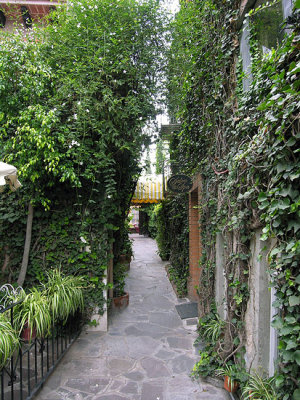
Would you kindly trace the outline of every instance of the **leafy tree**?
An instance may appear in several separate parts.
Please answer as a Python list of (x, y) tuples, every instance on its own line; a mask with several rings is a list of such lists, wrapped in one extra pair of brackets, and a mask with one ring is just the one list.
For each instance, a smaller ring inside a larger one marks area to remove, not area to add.
[[(24, 39), (21, 34), (6, 34), (0, 48), (0, 120), (1, 158), (13, 164), (18, 168), (23, 187), (16, 196), (21, 204), (30, 203), (36, 211), (32, 229), (33, 245), (29, 255), (28, 275), (32, 280), (37, 276), (42, 277), (45, 269), (63, 262), (64, 268), (92, 277), (94, 284), (99, 283), (99, 299), (101, 295), (102, 274), (109, 258), (109, 249), (113, 241), (117, 243), (119, 232), (123, 225), (139, 170), (138, 161), (145, 145), (150, 141), (143, 128), (148, 119), (154, 118), (156, 113), (155, 98), (158, 92), (163, 71), (163, 53), (165, 45), (165, 16), (156, 0), (140, 2), (133, 0), (105, 0), (98, 2), (91, 0), (82, 0), (63, 5), (51, 15), (51, 22), (47, 27), (33, 31)], [(8, 206), (5, 202), (9, 196), (5, 195), (0, 201), (7, 212), (2, 215), (1, 239), (8, 254), (12, 254), (15, 242), (24, 242), (24, 230), (11, 223), (8, 217)], [(19, 269), (19, 262), (11, 259), (9, 269), (13, 280)], [(8, 231), (15, 232), (15, 240), (9, 242), (5, 237)], [(118, 247), (115, 243), (114, 250), (118, 253)], [(25, 215), (22, 207), (22, 222)]]

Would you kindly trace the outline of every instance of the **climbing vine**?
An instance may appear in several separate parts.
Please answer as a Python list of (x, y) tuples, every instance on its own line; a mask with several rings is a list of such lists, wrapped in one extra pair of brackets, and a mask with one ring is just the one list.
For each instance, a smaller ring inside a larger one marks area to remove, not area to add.
[[(49, 25), (29, 31), (24, 40), (22, 32), (11, 33), (1, 32), (0, 65), (0, 122), (1, 160), (17, 166), (22, 187), (15, 195), (7, 192), (0, 197), (1, 216), (0, 235), (1, 239), (0, 260), (2, 267), (2, 280), (15, 281), (19, 273), (25, 234), (27, 204), (31, 203), (34, 211), (29, 261), (25, 284), (30, 285), (33, 281), (43, 279), (46, 269), (60, 266), (70, 272), (86, 276), (92, 288), (88, 296), (91, 303), (103, 306), (103, 275), (110, 259), (121, 251), (124, 223), (139, 172), (139, 158), (149, 139), (145, 125), (156, 116), (156, 98), (160, 88), (165, 40), (166, 17), (156, 0), (141, 2), (133, 0), (96, 2), (92, 0), (81, 0), (63, 5), (50, 15)], [(113, 245), (114, 255), (109, 251)]]
[(214, 290), (216, 240), (221, 238), (224, 242), (224, 263), (225, 267), (227, 316), (219, 343), (213, 343), (214, 352), (207, 352), (200, 369), (210, 364), (209, 353), (218, 358), (215, 364), (234, 361), (242, 366), (245, 349), (245, 316), (249, 295), (249, 277), (252, 267), (250, 246), (254, 231), (262, 229), (261, 241), (266, 241), (266, 249), (272, 244), (268, 254), (270, 281), (276, 292), (276, 301), (274, 305), (279, 310), (273, 322), (279, 337), (276, 383), (279, 399), (299, 399), (298, 378), (300, 361), (297, 346), (299, 339), (299, 322), (295, 316), (299, 314), (299, 222), (299, 102), (299, 1), (295, 5), (294, 14), (288, 20), (289, 28), (293, 30), (283, 42), (266, 54), (261, 52), (255, 27), (261, 10), (274, 5), (267, 4), (248, 14), (252, 65), (252, 82), (247, 90), (242, 86), (246, 77), (239, 59), (240, 40), (238, 26), (239, 2), (211, 0), (183, 3), (173, 26), (173, 41), (169, 57), (169, 111), (182, 123), (182, 131), (173, 134), (171, 141), (171, 159), (180, 165), (181, 171), (191, 175), (200, 172), (202, 179), (202, 196), (199, 215), (201, 229), (202, 255), (200, 262), (202, 273), (199, 284), (200, 305), (203, 315), (209, 312)]

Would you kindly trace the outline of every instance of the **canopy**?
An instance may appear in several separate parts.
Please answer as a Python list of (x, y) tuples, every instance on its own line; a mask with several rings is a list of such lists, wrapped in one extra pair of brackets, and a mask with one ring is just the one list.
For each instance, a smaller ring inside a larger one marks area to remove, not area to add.
[(17, 170), (14, 166), (1, 162), (0, 163), (0, 192), (2, 188), (3, 191), (6, 184), (9, 184), (11, 190), (14, 191), (18, 188), (21, 187), (21, 183), (18, 181), (17, 176)]
[(138, 181), (134, 195), (132, 200), (132, 204), (157, 203), (164, 199), (163, 192), (163, 186), (162, 181), (157, 178), (155, 179), (140, 181)]

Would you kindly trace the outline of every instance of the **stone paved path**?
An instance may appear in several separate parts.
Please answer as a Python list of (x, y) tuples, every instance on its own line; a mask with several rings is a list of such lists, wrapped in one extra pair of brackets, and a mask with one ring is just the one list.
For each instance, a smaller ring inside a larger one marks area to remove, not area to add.
[(189, 326), (181, 320), (174, 306), (179, 303), (167, 278), (164, 266), (157, 254), (155, 242), (151, 239), (134, 234), (134, 256), (126, 285), (130, 295), (130, 304), (125, 310), (111, 313), (108, 333), (82, 333), (37, 396), (37, 400), (228, 400), (226, 392), (211, 385), (192, 381), (189, 375), (194, 364), (199, 357), (193, 344), (196, 337), (195, 326)]

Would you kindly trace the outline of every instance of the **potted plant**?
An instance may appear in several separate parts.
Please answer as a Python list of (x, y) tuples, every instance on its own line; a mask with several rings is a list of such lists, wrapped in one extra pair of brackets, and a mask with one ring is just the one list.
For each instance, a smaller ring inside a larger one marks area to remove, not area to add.
[(122, 309), (129, 305), (129, 293), (125, 292), (125, 283), (126, 271), (126, 267), (124, 264), (118, 263), (114, 266), (113, 275), (113, 299), (112, 303), (114, 308)]
[(17, 327), (21, 336), (25, 340), (30, 340), (36, 336), (41, 337), (47, 336), (50, 330), (52, 322), (49, 301), (47, 297), (45, 292), (39, 288), (32, 288), (21, 303), (16, 306), (14, 311), (16, 328)]
[(267, 378), (262, 377), (255, 371), (253, 375), (249, 375), (249, 379), (245, 385), (243, 385), (242, 394), (244, 400), (258, 400), (262, 399), (267, 400), (276, 400), (277, 398), (275, 388), (275, 377)]
[(53, 269), (48, 272), (48, 277), (47, 281), (43, 286), (49, 302), (53, 321), (59, 320), (65, 323), (70, 315), (74, 315), (77, 310), (82, 311), (84, 307), (83, 290), (85, 286), (85, 281), (83, 277), (78, 277), (71, 275), (66, 276), (61, 273), (60, 269)]
[(246, 380), (246, 371), (243, 370), (239, 365), (235, 364), (225, 364), (222, 368), (218, 368), (216, 372), (218, 376), (219, 375), (225, 376), (224, 377), (224, 388), (229, 392), (234, 393), (238, 388), (240, 384)]
[(15, 331), (6, 315), (3, 312), (0, 316), (0, 371), (4, 367), (7, 361), (12, 355), (19, 344), (19, 339), (16, 331)]

